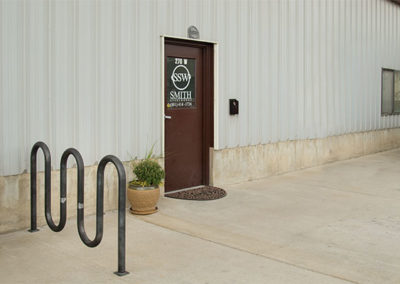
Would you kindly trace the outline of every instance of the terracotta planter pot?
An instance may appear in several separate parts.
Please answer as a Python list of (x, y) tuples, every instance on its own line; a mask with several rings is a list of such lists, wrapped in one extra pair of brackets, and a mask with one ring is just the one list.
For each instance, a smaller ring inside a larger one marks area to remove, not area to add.
[(130, 211), (132, 214), (145, 215), (154, 213), (158, 211), (158, 207), (156, 206), (160, 196), (160, 191), (159, 187), (145, 187), (135, 186), (129, 185), (127, 191), (127, 195), (131, 205)]

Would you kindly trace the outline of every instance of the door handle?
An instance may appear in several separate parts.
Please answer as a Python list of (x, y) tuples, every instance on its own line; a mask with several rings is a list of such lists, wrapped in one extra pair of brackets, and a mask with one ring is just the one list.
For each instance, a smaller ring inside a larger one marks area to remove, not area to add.
[(163, 116), (166, 118), (164, 119), (172, 119), (172, 117), (167, 115)]

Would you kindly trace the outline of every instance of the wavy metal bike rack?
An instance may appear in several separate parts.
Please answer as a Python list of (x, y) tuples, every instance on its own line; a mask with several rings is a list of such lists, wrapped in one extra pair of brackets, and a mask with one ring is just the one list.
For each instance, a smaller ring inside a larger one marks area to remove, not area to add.
[(125, 170), (121, 162), (117, 157), (110, 155), (106, 156), (100, 161), (97, 171), (97, 187), (96, 210), (96, 234), (94, 239), (90, 240), (86, 233), (84, 225), (84, 163), (81, 155), (76, 149), (72, 148), (65, 150), (61, 158), (60, 167), (60, 220), (58, 226), (54, 222), (51, 213), (51, 157), (49, 149), (45, 143), (41, 142), (36, 142), (32, 148), (31, 153), (31, 225), (30, 232), (37, 232), (37, 192), (36, 188), (37, 184), (37, 164), (36, 159), (39, 148), (42, 149), (44, 155), (45, 175), (45, 220), (52, 231), (59, 232), (65, 227), (67, 215), (67, 209), (66, 205), (67, 201), (66, 195), (67, 187), (67, 161), (70, 155), (74, 157), (77, 164), (77, 186), (78, 190), (77, 205), (77, 226), (79, 235), (83, 243), (89, 247), (95, 247), (100, 244), (103, 235), (104, 211), (104, 171), (106, 166), (109, 162), (113, 163), (117, 170), (118, 174), (118, 267), (118, 271), (114, 273), (120, 276), (130, 273), (125, 270), (125, 256), (126, 244), (125, 240), (126, 234), (125, 226), (126, 220), (125, 216), (126, 194), (126, 177)]

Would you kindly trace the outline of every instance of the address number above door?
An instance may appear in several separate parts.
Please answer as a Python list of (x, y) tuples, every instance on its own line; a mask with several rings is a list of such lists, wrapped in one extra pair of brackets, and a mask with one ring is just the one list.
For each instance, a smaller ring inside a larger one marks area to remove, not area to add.
[(191, 59), (172, 57), (167, 57), (167, 108), (171, 109), (178, 108), (196, 108), (195, 83), (195, 59)]

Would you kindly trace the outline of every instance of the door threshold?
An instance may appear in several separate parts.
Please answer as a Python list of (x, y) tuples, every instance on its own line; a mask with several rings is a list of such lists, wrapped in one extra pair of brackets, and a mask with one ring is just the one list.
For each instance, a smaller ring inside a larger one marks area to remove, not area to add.
[(171, 191), (166, 192), (163, 194), (168, 194), (180, 192), (199, 188), (206, 186), (204, 185), (197, 185), (199, 186), (195, 186), (182, 189)]

